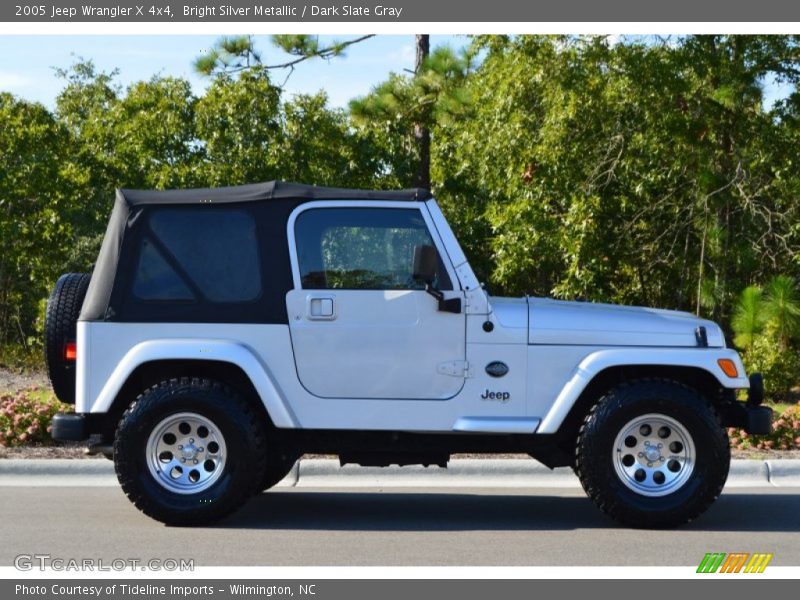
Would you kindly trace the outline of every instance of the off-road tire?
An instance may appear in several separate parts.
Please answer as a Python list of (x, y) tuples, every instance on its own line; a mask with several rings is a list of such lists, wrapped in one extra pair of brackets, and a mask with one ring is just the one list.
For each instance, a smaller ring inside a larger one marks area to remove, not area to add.
[[(232, 389), (218, 382), (201, 378), (181, 378), (161, 382), (142, 393), (131, 405), (123, 415), (117, 429), (114, 444), (114, 458), (116, 474), (125, 494), (145, 514), (168, 525), (184, 526), (209, 524), (231, 514), (256, 492), (260, 491), (266, 467), (266, 430), (263, 421), (249, 403)], [(222, 474), (210, 487), (196, 493), (181, 494), (168, 490), (157, 481), (148, 467), (147, 441), (154, 428), (165, 418), (183, 412), (195, 413), (213, 421), (222, 433), (227, 450), (227, 457)]]
[[(727, 434), (714, 407), (698, 391), (678, 382), (666, 379), (642, 379), (619, 385), (608, 392), (594, 405), (581, 426), (577, 442), (575, 470), (586, 493), (601, 510), (622, 524), (637, 528), (670, 528), (689, 522), (704, 512), (719, 496), (727, 478), (730, 462), (730, 448)], [(664, 496), (652, 497), (638, 493), (625, 485), (614, 466), (614, 440), (624, 426), (639, 415), (662, 414), (679, 422), (691, 436), (695, 447), (694, 467), (691, 474), (679, 488)]]
[(65, 349), (67, 342), (75, 342), (77, 322), (90, 280), (90, 275), (83, 273), (71, 273), (60, 276), (47, 302), (45, 318), (45, 360), (50, 381), (55, 395), (64, 403), (75, 404), (75, 390), (76, 378), (74, 361), (67, 361), (65, 357)]

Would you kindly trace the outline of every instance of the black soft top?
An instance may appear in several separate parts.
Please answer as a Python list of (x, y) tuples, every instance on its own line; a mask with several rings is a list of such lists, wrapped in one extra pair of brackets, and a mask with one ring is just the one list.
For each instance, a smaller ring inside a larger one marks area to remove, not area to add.
[(266, 201), (277, 199), (308, 200), (376, 200), (399, 201), (423, 201), (431, 198), (430, 192), (420, 188), (386, 191), (326, 187), (278, 181), (259, 183), (229, 187), (168, 190), (139, 190), (121, 189), (117, 190), (117, 197), (132, 207), (147, 204), (184, 204), (229, 203)]
[[(431, 199), (430, 191), (415, 189), (388, 191), (335, 188), (277, 181), (229, 187), (168, 190), (140, 190), (118, 189), (106, 232), (81, 311), (80, 319), (89, 321), (166, 322), (236, 322), (287, 323), (284, 295), (292, 286), (287, 243), (286, 225), (289, 214), (297, 205), (314, 200), (375, 200), (416, 202)], [(181, 210), (215, 210), (214, 205), (224, 205), (230, 208), (234, 205), (250, 214), (258, 222), (260, 259), (264, 270), (263, 279), (270, 284), (258, 302), (226, 305), (225, 309), (204, 302), (184, 303), (137, 303), (130, 295), (131, 278), (136, 270), (140, 247), (144, 238), (152, 235), (148, 223), (151, 213), (173, 208)]]

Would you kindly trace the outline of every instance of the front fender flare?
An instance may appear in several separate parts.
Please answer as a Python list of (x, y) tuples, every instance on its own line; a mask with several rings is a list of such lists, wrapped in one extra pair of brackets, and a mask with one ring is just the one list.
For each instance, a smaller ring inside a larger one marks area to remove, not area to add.
[[(719, 382), (722, 387), (733, 389), (749, 388), (749, 381), (739, 355), (735, 350), (723, 348), (621, 348), (596, 351), (586, 356), (577, 367), (537, 429), (536, 433), (547, 434), (556, 433), (578, 398), (596, 375), (608, 368), (620, 366), (641, 366), (648, 365), (698, 368), (708, 372)], [(733, 360), (740, 376), (736, 378), (730, 378), (723, 373), (716, 361), (722, 358)]]
[(266, 365), (261, 362), (250, 348), (243, 344), (227, 340), (211, 339), (164, 339), (141, 342), (129, 350), (118, 364), (92, 405), (91, 412), (96, 413), (108, 412), (124, 384), (136, 368), (146, 363), (164, 360), (190, 360), (227, 362), (241, 368), (250, 380), (275, 426), (282, 428), (290, 428), (297, 427), (298, 423), (285, 398)]

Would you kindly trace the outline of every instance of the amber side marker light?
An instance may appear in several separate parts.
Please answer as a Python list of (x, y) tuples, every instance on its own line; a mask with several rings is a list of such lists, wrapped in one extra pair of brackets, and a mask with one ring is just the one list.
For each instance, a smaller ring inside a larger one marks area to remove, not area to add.
[(737, 368), (735, 364), (731, 359), (724, 358), (722, 359), (718, 359), (717, 362), (721, 369), (728, 377), (733, 378), (738, 378), (738, 372)]
[(65, 360), (70, 361), (75, 361), (77, 357), (77, 347), (75, 342), (68, 342), (65, 346), (64, 354)]

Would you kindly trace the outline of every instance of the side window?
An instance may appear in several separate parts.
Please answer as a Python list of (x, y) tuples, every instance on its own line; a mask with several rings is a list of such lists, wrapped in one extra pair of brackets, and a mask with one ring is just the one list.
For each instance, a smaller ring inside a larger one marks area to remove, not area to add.
[(239, 210), (213, 209), (164, 209), (154, 210), (149, 219), (149, 230), (142, 239), (137, 270), (134, 280), (133, 294), (141, 300), (158, 301), (180, 301), (203, 300), (210, 302), (248, 302), (256, 299), (262, 293), (255, 220), (249, 213)]
[(141, 246), (138, 266), (133, 288), (134, 295), (140, 299), (157, 301), (161, 300), (190, 301), (195, 299), (194, 295), (181, 278), (148, 238), (143, 238)]
[[(415, 209), (353, 208), (321, 208), (306, 210), (300, 214), (295, 223), (295, 235), (301, 282), (303, 289), (363, 289), (378, 290), (421, 289), (421, 285), (413, 280), (411, 272), (415, 245), (434, 245), (431, 236), (419, 210)], [(438, 287), (445, 289), (452, 289), (440, 260)]]

